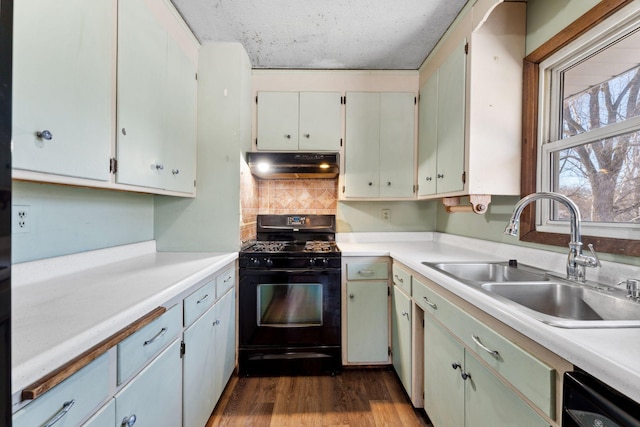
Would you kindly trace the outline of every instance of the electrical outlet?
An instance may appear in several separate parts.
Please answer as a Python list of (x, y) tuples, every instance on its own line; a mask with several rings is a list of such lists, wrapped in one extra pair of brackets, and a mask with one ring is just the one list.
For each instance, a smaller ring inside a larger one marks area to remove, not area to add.
[(391, 210), (389, 209), (383, 209), (381, 210), (382, 216), (382, 220), (386, 222), (389, 222), (391, 218)]
[(29, 205), (12, 205), (12, 234), (25, 234), (30, 232), (32, 219)]

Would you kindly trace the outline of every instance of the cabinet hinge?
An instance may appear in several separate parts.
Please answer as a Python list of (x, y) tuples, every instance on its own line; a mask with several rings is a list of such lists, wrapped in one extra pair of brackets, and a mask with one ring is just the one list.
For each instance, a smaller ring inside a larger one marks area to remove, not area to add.
[(414, 97), (414, 105), (417, 105), (418, 98), (416, 97)]
[(391, 347), (388, 347), (388, 355), (391, 356), (392, 356), (392, 352)]
[(416, 192), (416, 187), (418, 186), (414, 185), (413, 186), (413, 194), (417, 193)]
[(418, 97), (418, 103), (421, 99), (421, 95), (419, 92)]
[(391, 296), (391, 288), (392, 287), (388, 286), (388, 296)]
[(342, 192), (345, 193), (346, 187), (344, 186), (342, 186)]
[(346, 94), (343, 98), (343, 105), (346, 105)]
[(196, 82), (198, 79), (198, 75), (199, 74), (195, 73), (195, 78)]
[(416, 184), (415, 189), (416, 194), (419, 190), (419, 184)]
[(186, 352), (186, 345), (184, 341), (181, 341), (180, 346), (180, 358), (183, 358)]
[(466, 172), (465, 170), (462, 174), (462, 183), (465, 184), (466, 182)]
[(258, 102), (258, 97), (256, 94), (255, 101), (257, 105)]
[(110, 158), (109, 161), (109, 167), (110, 173), (114, 174), (117, 173), (117, 159), (115, 158)]
[(193, 185), (195, 189), (196, 187), (196, 180), (194, 180), (194, 185)]
[(425, 321), (426, 320), (422, 319), (422, 326), (423, 330), (425, 326)]
[(468, 54), (469, 52), (469, 43), (467, 42), (464, 47), (465, 54)]
[(343, 138), (340, 138), (340, 145), (342, 148), (343, 144)]

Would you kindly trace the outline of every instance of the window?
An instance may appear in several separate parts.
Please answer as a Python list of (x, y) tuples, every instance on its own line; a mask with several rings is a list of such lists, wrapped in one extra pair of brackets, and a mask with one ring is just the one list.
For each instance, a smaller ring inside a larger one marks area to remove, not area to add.
[[(565, 194), (577, 203), (582, 214), (584, 243), (593, 243), (598, 251), (640, 256), (640, 6), (638, 2), (620, 1), (601, 2), (557, 36), (525, 58), (525, 80), (523, 172), (523, 195), (538, 191), (552, 191)], [(568, 213), (562, 205), (545, 200), (538, 202), (537, 211), (529, 210), (523, 219), (521, 236), (523, 240), (564, 246), (568, 243), (567, 229)]]

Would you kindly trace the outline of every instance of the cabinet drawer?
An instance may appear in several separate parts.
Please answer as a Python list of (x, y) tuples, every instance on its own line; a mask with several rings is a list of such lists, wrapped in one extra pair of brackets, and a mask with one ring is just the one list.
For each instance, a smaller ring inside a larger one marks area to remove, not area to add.
[(55, 418), (59, 416), (59, 425), (70, 426), (78, 425), (82, 420), (87, 418), (109, 395), (109, 366), (107, 354), (105, 353), (70, 377), (23, 408), (13, 416), (13, 427), (30, 427), (46, 425), (47, 422), (51, 424)]
[(388, 278), (388, 264), (385, 262), (350, 262), (346, 264), (347, 276), (347, 280), (367, 280), (372, 279), (379, 280)]
[(223, 273), (216, 277), (216, 295), (218, 299), (222, 297), (227, 291), (235, 285), (235, 267), (231, 267)]
[(553, 418), (555, 414), (555, 370), (486, 325), (454, 306), (457, 313), (448, 320), (446, 326), (485, 362), (510, 383), (547, 415)]
[(120, 384), (130, 377), (178, 335), (182, 328), (182, 323), (180, 305), (176, 305), (160, 317), (156, 319), (117, 345), (117, 370), (118, 384)]
[(392, 267), (392, 275), (393, 283), (407, 293), (407, 295), (411, 295), (411, 275), (407, 272), (395, 264)]
[(186, 327), (190, 325), (210, 307), (212, 306), (216, 299), (216, 280), (211, 280), (201, 287), (191, 295), (184, 299), (184, 326)]
[(448, 320), (453, 316), (453, 304), (435, 292), (426, 285), (414, 277), (412, 279), (412, 295), (415, 302), (427, 313), (429, 313), (441, 322), (446, 325)]

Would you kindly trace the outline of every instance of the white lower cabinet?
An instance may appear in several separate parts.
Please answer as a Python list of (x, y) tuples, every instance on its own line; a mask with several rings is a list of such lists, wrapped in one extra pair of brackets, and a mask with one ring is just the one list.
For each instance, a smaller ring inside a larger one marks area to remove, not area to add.
[(384, 281), (365, 281), (361, 282), (347, 282), (347, 334), (348, 338), (347, 347), (347, 359), (349, 363), (388, 363), (389, 357), (388, 299), (388, 283)]
[(75, 426), (91, 415), (109, 395), (109, 363), (107, 354), (104, 354), (80, 370), (52, 389), (36, 399), (13, 415), (13, 427), (28, 427), (52, 425), (59, 426)]
[(205, 426), (232, 373), (235, 366), (235, 288), (228, 292), (184, 332), (185, 353), (183, 359), (183, 426), (201, 427)]
[(412, 389), (412, 347), (411, 343), (412, 335), (412, 299), (404, 293), (399, 286), (394, 286), (393, 291), (392, 314), (391, 318), (392, 322), (392, 358), (394, 368), (406, 391), (410, 396)]
[(435, 427), (482, 427), (487, 426), (498, 427), (502, 426), (539, 427), (550, 425), (511, 390), (495, 375), (483, 365), (460, 343), (431, 319), (425, 318), (424, 345), (425, 409)]
[(108, 403), (105, 405), (82, 426), (84, 427), (113, 427), (116, 415), (115, 410), (115, 399), (110, 399)]
[(180, 340), (176, 340), (147, 366), (122, 389), (115, 395), (116, 407), (116, 426), (135, 426), (172, 427), (182, 426), (182, 401), (181, 397), (182, 375), (180, 352)]

